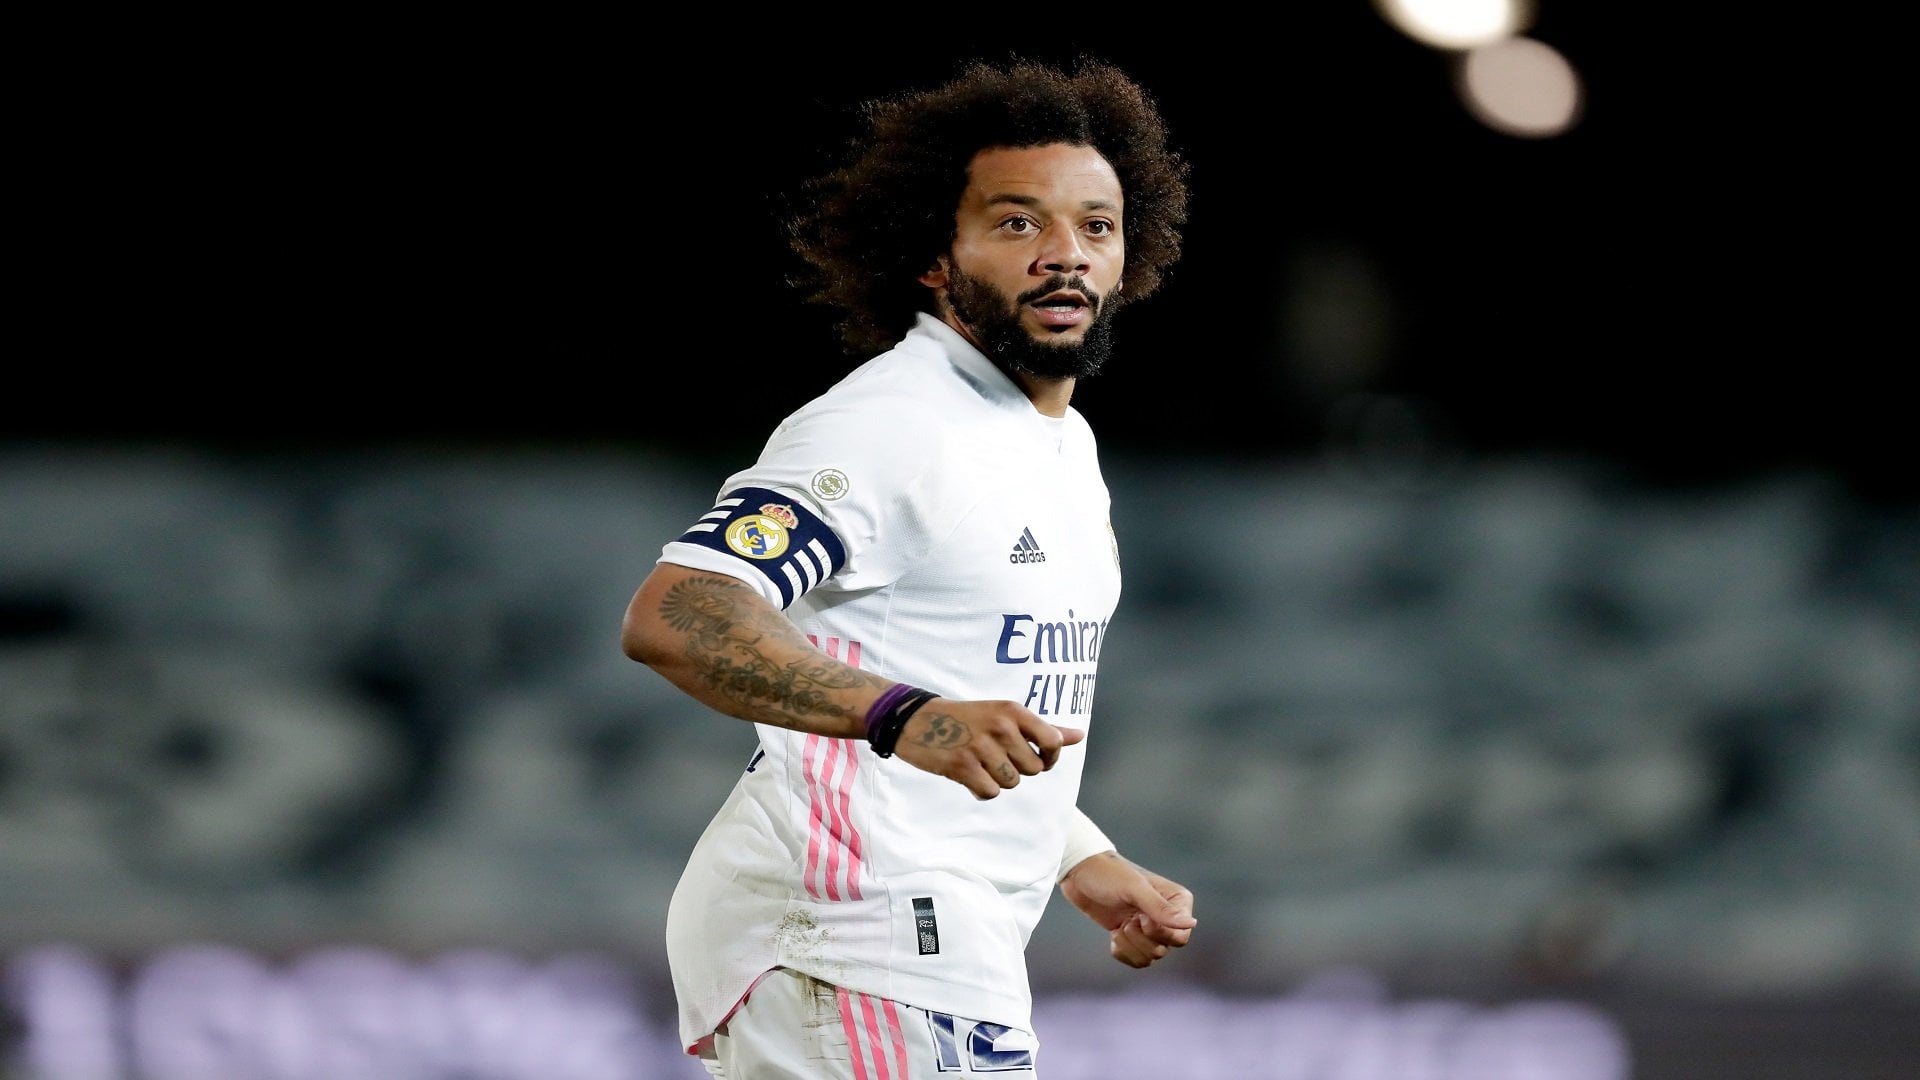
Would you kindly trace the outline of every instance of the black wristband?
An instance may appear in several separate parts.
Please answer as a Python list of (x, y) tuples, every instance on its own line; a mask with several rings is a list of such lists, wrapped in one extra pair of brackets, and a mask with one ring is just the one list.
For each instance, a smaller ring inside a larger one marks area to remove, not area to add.
[(938, 695), (929, 690), (913, 688), (892, 704), (890, 709), (869, 725), (869, 743), (879, 757), (891, 757), (903, 728), (916, 711)]

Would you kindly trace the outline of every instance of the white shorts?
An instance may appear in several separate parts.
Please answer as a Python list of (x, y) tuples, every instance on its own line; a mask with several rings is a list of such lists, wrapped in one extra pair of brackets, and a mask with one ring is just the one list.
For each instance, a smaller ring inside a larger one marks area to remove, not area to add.
[(847, 990), (785, 968), (775, 968), (762, 977), (717, 1032), (699, 1045), (700, 1060), (715, 1080), (936, 1080), (989, 1076), (1006, 1080), (1038, 1080), (1034, 1065), (1037, 1042), (1031, 1034), (1000, 1025), (950, 1016)]

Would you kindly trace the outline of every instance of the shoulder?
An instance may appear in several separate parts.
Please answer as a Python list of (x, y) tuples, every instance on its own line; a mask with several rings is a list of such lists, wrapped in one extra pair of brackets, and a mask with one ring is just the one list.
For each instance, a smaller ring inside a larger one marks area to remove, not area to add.
[(939, 343), (924, 336), (910, 334), (894, 347), (860, 364), (835, 384), (787, 417), (775, 431), (775, 441), (800, 437), (833, 445), (890, 447), (890, 452), (911, 452), (911, 447), (935, 446), (972, 422), (973, 394)]
[(1064, 419), (1063, 432), (1063, 440), (1069, 445), (1086, 453), (1094, 453), (1097, 445), (1097, 438), (1091, 425), (1077, 409), (1069, 407)]

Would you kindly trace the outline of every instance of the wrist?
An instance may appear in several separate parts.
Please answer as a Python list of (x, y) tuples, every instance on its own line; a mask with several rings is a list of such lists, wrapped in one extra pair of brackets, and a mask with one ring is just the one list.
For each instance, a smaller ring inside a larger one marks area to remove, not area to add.
[(892, 757), (902, 730), (915, 713), (929, 701), (939, 696), (930, 691), (899, 682), (883, 692), (868, 709), (865, 720), (868, 741), (877, 756)]
[(1066, 838), (1057, 872), (1056, 881), (1063, 881), (1072, 871), (1089, 858), (1104, 853), (1117, 853), (1115, 844), (1081, 811), (1076, 806), (1068, 823)]

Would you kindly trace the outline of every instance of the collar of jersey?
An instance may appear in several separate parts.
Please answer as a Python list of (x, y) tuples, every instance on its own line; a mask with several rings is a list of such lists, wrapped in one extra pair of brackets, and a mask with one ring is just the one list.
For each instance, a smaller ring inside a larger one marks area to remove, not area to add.
[(1035, 409), (1025, 392), (1011, 377), (956, 330), (932, 314), (919, 311), (914, 331), (932, 337), (954, 366), (958, 368), (996, 404), (1050, 423), (1043, 426), (1049, 429), (1057, 427), (1062, 419), (1046, 416)]

